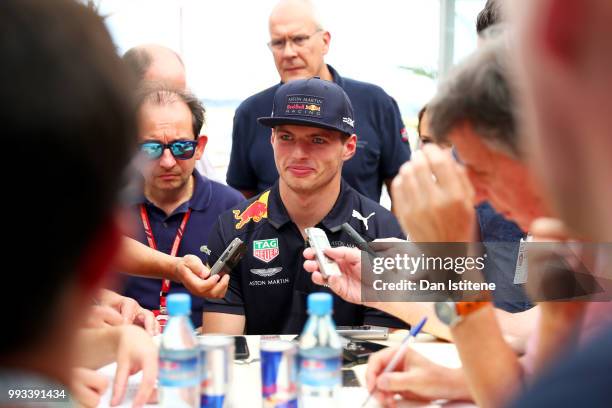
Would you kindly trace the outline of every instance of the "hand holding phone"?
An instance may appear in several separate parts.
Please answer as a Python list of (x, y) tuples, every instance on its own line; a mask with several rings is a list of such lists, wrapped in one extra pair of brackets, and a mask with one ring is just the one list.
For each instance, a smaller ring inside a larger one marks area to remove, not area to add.
[(219, 274), (221, 277), (230, 272), (242, 258), (246, 252), (246, 244), (238, 237), (231, 242), (218, 259), (210, 270), (210, 277)]

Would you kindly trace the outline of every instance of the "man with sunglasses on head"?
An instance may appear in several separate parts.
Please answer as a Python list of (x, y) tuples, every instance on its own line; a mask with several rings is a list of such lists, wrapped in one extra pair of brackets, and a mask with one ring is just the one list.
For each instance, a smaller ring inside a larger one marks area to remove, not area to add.
[(329, 49), (331, 36), (317, 19), (313, 5), (307, 0), (282, 0), (273, 10), (269, 19), (270, 40), (269, 45), (281, 82), (248, 98), (237, 108), (234, 119), (232, 151), (227, 176), (227, 184), (239, 190), (248, 198), (264, 191), (274, 184), (279, 176), (274, 163), (273, 151), (269, 142), (270, 130), (257, 122), (257, 118), (269, 115), (275, 93), (282, 84), (298, 79), (317, 77), (334, 82), (346, 92), (354, 106), (356, 129), (359, 139), (354, 157), (345, 163), (341, 176), (358, 192), (379, 203), (383, 181), (388, 186), (402, 164), (411, 157), (406, 131), (396, 102), (378, 86), (341, 77), (335, 69), (325, 63), (324, 58)]
[[(144, 179), (143, 194), (137, 199), (133, 209), (140, 226), (133, 238), (155, 249), (173, 256), (196, 255), (206, 264), (209, 252), (207, 245), (209, 230), (221, 213), (244, 200), (237, 191), (202, 176), (194, 167), (202, 155), (207, 142), (207, 136), (199, 134), (204, 122), (204, 108), (194, 96), (181, 90), (169, 88), (161, 84), (150, 84), (141, 90), (138, 100), (139, 139), (142, 171)], [(188, 292), (182, 284), (163, 279), (127, 276), (124, 294), (135, 299), (144, 307), (153, 311), (164, 320), (166, 296), (170, 293)], [(206, 269), (202, 278), (216, 282), (203, 296), (208, 297), (222, 297), (227, 290), (229, 277), (208, 276), (210, 270)], [(201, 325), (203, 298), (192, 297), (192, 321), (196, 327)]]

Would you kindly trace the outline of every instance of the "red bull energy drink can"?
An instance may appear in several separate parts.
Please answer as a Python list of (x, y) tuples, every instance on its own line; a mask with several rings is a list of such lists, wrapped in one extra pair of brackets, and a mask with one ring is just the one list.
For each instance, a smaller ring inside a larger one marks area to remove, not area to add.
[(294, 342), (281, 340), (266, 340), (262, 339), (260, 345), (262, 384), (262, 399), (264, 408), (297, 408), (297, 372), (298, 368), (297, 359), (297, 346)]
[(231, 395), (231, 386), (233, 378), (233, 366), (235, 349), (234, 338), (230, 336), (214, 335), (206, 335), (198, 337), (201, 356), (201, 369), (200, 404), (201, 408), (227, 408), (232, 406)]

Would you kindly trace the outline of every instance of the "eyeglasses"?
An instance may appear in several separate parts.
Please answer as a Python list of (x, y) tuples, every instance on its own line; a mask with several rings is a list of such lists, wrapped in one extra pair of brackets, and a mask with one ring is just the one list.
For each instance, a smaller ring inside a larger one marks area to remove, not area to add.
[(306, 45), (309, 39), (318, 33), (324, 30), (318, 29), (313, 33), (309, 35), (299, 35), (291, 36), (286, 38), (278, 39), (274, 39), (270, 41), (267, 45), (272, 51), (279, 52), (285, 49), (287, 42), (289, 42), (292, 46), (296, 48), (300, 48)]
[(155, 160), (161, 157), (165, 149), (168, 148), (173, 156), (175, 158), (179, 160), (186, 160), (191, 159), (194, 155), (196, 148), (198, 142), (193, 140), (178, 140), (165, 145), (164, 143), (151, 141), (142, 143), (140, 146), (140, 150), (144, 155), (147, 158), (151, 160)]

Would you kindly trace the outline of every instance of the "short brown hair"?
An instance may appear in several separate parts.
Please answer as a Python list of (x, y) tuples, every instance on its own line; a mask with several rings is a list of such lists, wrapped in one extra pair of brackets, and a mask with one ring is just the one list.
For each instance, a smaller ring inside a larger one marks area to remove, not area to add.
[(205, 109), (200, 100), (191, 93), (187, 91), (170, 87), (164, 83), (158, 82), (146, 81), (139, 89), (137, 101), (137, 106), (139, 110), (145, 103), (151, 103), (155, 105), (165, 105), (174, 103), (179, 101), (185, 103), (191, 112), (192, 120), (192, 127), (194, 138), (197, 139), (205, 122)]

